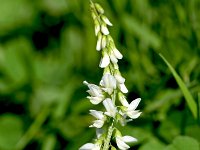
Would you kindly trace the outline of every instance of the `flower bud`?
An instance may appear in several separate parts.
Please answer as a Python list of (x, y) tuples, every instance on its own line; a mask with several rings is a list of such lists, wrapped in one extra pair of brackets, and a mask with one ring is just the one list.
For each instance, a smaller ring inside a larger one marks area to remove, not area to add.
[(102, 52), (103, 57), (101, 59), (99, 66), (100, 68), (104, 68), (108, 66), (110, 62), (110, 59), (108, 53), (107, 54), (107, 50), (105, 47)]
[(121, 105), (128, 107), (129, 105), (129, 104), (126, 99), (124, 95), (120, 92), (118, 94), (119, 101), (123, 104)]
[(97, 36), (97, 39), (96, 50), (99, 51), (101, 50), (101, 46), (102, 38), (102, 34), (99, 32)]
[(108, 29), (105, 23), (102, 23), (101, 26), (101, 30), (104, 35), (108, 35), (109, 33)]
[(112, 26), (112, 24), (106, 16), (102, 15), (101, 14), (101, 18), (107, 25)]
[(95, 7), (99, 14), (103, 14), (104, 12), (104, 8), (103, 10), (102, 6), (97, 3), (95, 3)]
[(97, 37), (99, 30), (100, 32), (100, 25), (97, 19), (94, 20), (95, 30), (95, 34)]
[(106, 47), (107, 39), (105, 35), (104, 36), (103, 34), (102, 39), (101, 45), (102, 49)]

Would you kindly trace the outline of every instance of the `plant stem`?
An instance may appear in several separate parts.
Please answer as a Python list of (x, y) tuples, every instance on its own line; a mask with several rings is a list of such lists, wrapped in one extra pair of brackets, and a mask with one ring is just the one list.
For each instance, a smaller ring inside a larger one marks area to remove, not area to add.
[(109, 126), (107, 136), (104, 142), (104, 145), (103, 150), (109, 150), (109, 146), (111, 139), (114, 128), (113, 127), (113, 121), (112, 124)]

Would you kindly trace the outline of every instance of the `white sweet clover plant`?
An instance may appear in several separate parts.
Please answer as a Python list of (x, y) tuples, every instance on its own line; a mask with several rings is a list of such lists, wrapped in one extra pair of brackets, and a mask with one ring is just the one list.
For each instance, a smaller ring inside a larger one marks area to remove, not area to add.
[[(115, 150), (115, 149), (126, 150), (130, 148), (128, 143), (137, 141), (137, 139), (128, 135), (122, 136), (121, 132), (117, 129), (116, 124), (120, 123), (123, 127), (128, 122), (139, 117), (141, 113), (140, 111), (136, 109), (138, 105), (141, 100), (140, 98), (135, 99), (129, 104), (127, 100), (125, 95), (128, 91), (125, 85), (125, 79), (122, 77), (117, 63), (120, 58), (121, 60), (123, 56), (116, 47), (114, 42), (112, 38), (109, 34), (108, 26), (112, 26), (112, 24), (109, 20), (104, 14), (104, 9), (98, 4), (90, 1), (91, 12), (95, 27), (95, 34), (97, 38), (96, 50), (102, 52), (102, 57), (100, 62), (99, 67), (104, 69), (103, 76), (99, 84), (99, 85), (92, 84), (85, 81), (83, 83), (88, 86), (89, 90), (87, 91), (89, 94), (88, 98), (92, 104), (97, 105), (101, 104), (105, 107), (104, 111), (90, 110), (90, 114), (96, 118), (90, 126), (96, 128), (97, 137), (94, 141), (94, 143), (87, 143), (80, 147), (79, 150), (106, 150), (110, 149)], [(116, 143), (117, 148), (111, 144), (111, 141)], [(116, 106), (119, 102), (120, 106)]]

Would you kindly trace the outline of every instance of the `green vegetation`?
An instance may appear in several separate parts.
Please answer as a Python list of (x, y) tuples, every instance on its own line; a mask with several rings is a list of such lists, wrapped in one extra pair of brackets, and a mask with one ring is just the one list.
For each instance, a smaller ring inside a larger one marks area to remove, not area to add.
[[(95, 134), (94, 130), (88, 127), (94, 119), (88, 112), (94, 107), (86, 97), (87, 88), (81, 83), (85, 80), (95, 83), (99, 83), (103, 71), (99, 67), (100, 54), (95, 49), (97, 40), (94, 34), (94, 28), (89, 9), (89, 1), (81, 0), (37, 0), (33, 1), (25, 0), (0, 0), (0, 149), (5, 150), (37, 149), (46, 150), (76, 150), (85, 143), (91, 141)], [(200, 14), (200, 0), (183, 0), (179, 1), (171, 0), (96, 0), (104, 7), (106, 14), (115, 27), (109, 29), (117, 47), (125, 57), (119, 63), (119, 67), (122, 74), (126, 79), (125, 84), (129, 90), (128, 97), (129, 102), (138, 97), (142, 98), (138, 109), (143, 112), (140, 118), (131, 122), (125, 127), (120, 129), (124, 135), (129, 135), (137, 138), (138, 142), (131, 145), (133, 149), (144, 150), (199, 150), (200, 134), (200, 63)], [(96, 109), (100, 110), (104, 106), (98, 105)], [(165, 62), (158, 54), (163, 54)]]

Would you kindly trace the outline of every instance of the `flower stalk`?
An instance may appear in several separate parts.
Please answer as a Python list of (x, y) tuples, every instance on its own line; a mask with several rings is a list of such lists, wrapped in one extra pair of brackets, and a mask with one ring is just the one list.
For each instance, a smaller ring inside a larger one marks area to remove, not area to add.
[[(110, 35), (108, 28), (108, 26), (112, 26), (112, 24), (109, 20), (104, 14), (104, 9), (98, 3), (94, 3), (90, 0), (91, 15), (94, 21), (94, 26), (95, 34), (97, 38), (96, 50), (101, 52), (102, 56), (100, 62), (99, 67), (104, 69), (103, 75), (99, 85), (91, 84), (86, 81), (82, 82), (90, 89), (87, 92), (91, 95), (87, 97), (93, 105), (104, 105), (105, 111), (90, 110), (90, 114), (97, 119), (89, 127), (96, 128), (97, 137), (93, 143), (87, 143), (82, 146), (79, 150), (102, 150), (116, 149), (111, 143), (111, 141), (115, 141), (118, 149), (123, 150), (129, 149), (131, 147), (126, 143), (132, 142), (136, 142), (137, 140), (136, 138), (129, 136), (122, 136), (121, 132), (114, 126), (119, 123), (123, 126), (128, 122), (139, 117), (141, 112), (136, 109), (141, 99), (139, 98), (134, 100), (129, 104), (127, 100), (125, 95), (128, 91), (125, 85), (125, 78), (123, 78), (119, 70), (118, 61), (124, 57), (116, 47), (113, 39)], [(117, 101), (122, 104), (120, 106), (116, 106)]]

